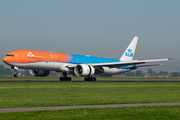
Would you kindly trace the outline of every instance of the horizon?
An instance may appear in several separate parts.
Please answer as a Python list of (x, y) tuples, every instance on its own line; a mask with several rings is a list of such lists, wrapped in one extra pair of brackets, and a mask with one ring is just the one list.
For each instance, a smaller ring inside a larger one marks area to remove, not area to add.
[(112, 1), (104, 0), (94, 1), (96, 0), (88, 1), (79, 0), (75, 1), (72, 0), (68, 1), (45, 1), (41, 0), (37, 1), (34, 0), (30, 1), (23, 1), (19, 0), (15, 1), (11, 0), (9, 1), (0, 1), (0, 13), (1, 17), (0, 38), (1, 43), (0, 46), (0, 63), (7, 67), (2, 60), (5, 55), (9, 52), (21, 49), (25, 49), (43, 51), (51, 51), (59, 53), (74, 54), (107, 57), (115, 59), (119, 59), (135, 35), (139, 37), (139, 38), (134, 59), (143, 60), (149, 59), (178, 58), (175, 60), (164, 62), (157, 62), (164, 65), (155, 67), (138, 68), (140, 70), (147, 71), (148, 68), (154, 69), (156, 71), (165, 71), (180, 70), (180, 61), (179, 50), (180, 38), (179, 34), (180, 28), (180, 18), (179, 13), (180, 9), (179, 5), (180, 1), (177, 0), (173, 1), (166, 1), (162, 0), (156, 1), (155, 0), (149, 1), (120, 1), (116, 0)]

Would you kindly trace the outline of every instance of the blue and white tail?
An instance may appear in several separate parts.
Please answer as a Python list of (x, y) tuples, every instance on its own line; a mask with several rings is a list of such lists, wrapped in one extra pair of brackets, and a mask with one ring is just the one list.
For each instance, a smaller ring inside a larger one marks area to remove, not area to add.
[(132, 41), (129, 45), (120, 59), (122, 61), (132, 61), (135, 53), (136, 47), (138, 41), (138, 37), (136, 36), (135, 36)]

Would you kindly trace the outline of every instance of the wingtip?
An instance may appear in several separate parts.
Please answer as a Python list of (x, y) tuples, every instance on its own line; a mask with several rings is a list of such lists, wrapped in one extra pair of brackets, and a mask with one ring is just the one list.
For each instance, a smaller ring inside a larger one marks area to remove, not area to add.
[(168, 58), (168, 60), (176, 60), (178, 58)]

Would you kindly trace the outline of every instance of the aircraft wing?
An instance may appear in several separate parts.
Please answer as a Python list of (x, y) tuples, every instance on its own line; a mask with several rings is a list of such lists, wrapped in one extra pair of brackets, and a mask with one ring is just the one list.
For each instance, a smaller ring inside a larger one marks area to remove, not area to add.
[[(103, 63), (96, 63), (90, 64), (94, 67), (100, 67), (107, 66), (111, 68), (113, 67), (117, 67), (124, 66), (133, 65), (134, 67), (138, 67), (138, 66), (135, 65), (139, 64), (143, 64), (150, 62), (154, 62), (165, 61), (172, 60), (172, 58), (168, 58), (164, 59), (159, 59), (145, 60), (139, 60), (127, 61), (117, 62)], [(161, 64), (152, 64), (150, 65), (144, 65), (140, 66), (140, 65), (139, 66), (140, 67), (147, 66), (156, 66)]]

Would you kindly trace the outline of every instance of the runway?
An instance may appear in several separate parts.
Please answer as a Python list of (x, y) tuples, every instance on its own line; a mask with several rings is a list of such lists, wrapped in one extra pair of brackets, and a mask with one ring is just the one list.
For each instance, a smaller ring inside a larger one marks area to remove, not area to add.
[(63, 106), (47, 107), (39, 107), (23, 108), (6, 108), (0, 109), (0, 113), (18, 112), (31, 111), (48, 110), (46, 111), (59, 110), (74, 109), (78, 109), (93, 108), (111, 108), (126, 107), (133, 107), (148, 106), (171, 106), (180, 105), (180, 102), (176, 102), (178, 103), (148, 103), (132, 104), (120, 104), (104, 105), (88, 105), (72, 106)]
[(112, 81), (114, 80), (110, 81), (112, 80), (104, 81), (35, 81), (28, 80), (24, 81), (0, 81), (0, 83), (31, 83), (36, 82), (36, 83), (40, 82), (38, 83), (49, 82), (53, 82), (51, 83), (56, 82), (60, 83), (67, 82), (69, 83), (74, 82), (80, 82), (78, 83), (83, 82), (180, 82), (180, 81), (170, 81), (172, 80), (164, 81)]

